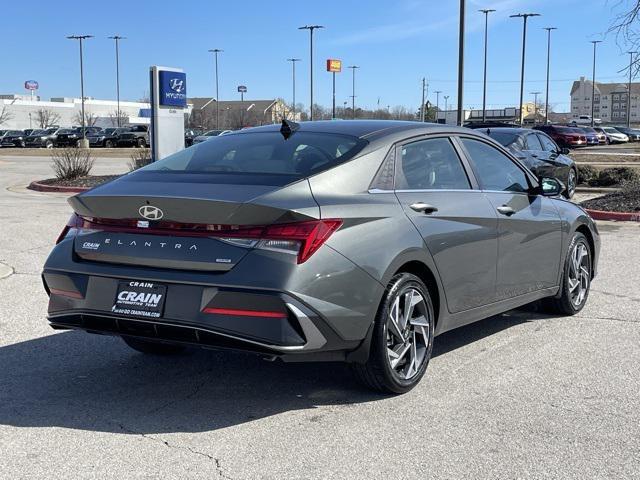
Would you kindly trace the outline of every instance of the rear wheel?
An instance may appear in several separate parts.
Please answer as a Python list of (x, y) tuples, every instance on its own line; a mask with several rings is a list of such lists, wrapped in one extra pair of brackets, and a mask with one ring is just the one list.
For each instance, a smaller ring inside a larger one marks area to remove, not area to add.
[(353, 368), (358, 379), (368, 388), (387, 393), (404, 393), (412, 389), (424, 375), (431, 356), (434, 327), (434, 314), (433, 305), (428, 289), (417, 276), (407, 273), (399, 273), (391, 279), (376, 317), (369, 357), (365, 364), (354, 364)]
[(589, 244), (585, 236), (581, 232), (576, 232), (570, 244), (565, 262), (561, 289), (559, 297), (546, 299), (543, 303), (543, 310), (549, 313), (568, 315), (574, 315), (581, 311), (586, 303), (590, 289), (590, 285), (592, 276), (592, 258)]
[(181, 353), (185, 350), (184, 346), (168, 344), (144, 340), (136, 337), (123, 336), (122, 339), (128, 346), (135, 350), (145, 354), (160, 355), (171, 355)]
[(105, 148), (112, 148), (114, 147), (114, 143), (113, 140), (105, 140), (104, 145)]
[(53, 142), (51, 140), (47, 140), (45, 144), (45, 147), (49, 149), (53, 148), (54, 146)]
[(575, 168), (571, 168), (568, 173), (566, 189), (565, 194), (566, 198), (570, 199), (574, 196), (577, 185), (577, 180), (578, 176)]
[(146, 146), (146, 142), (144, 138), (138, 138), (137, 142), (137, 146), (141, 148), (147, 147)]

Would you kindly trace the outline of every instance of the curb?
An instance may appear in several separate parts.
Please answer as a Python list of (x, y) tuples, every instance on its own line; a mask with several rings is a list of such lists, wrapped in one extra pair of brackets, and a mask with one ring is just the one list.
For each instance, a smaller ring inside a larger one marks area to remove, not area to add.
[(629, 221), (640, 222), (640, 212), (616, 212), (587, 209), (586, 210), (593, 220), (602, 220), (625, 221)]
[(620, 188), (610, 187), (582, 187), (578, 186), (575, 191), (577, 192), (575, 193), (609, 193), (616, 192), (620, 190)]
[(90, 187), (83, 187), (61, 186), (51, 185), (40, 183), (37, 181), (32, 181), (27, 187), (28, 189), (36, 191), (45, 192), (51, 192), (74, 193), (78, 193), (86, 191), (90, 189)]

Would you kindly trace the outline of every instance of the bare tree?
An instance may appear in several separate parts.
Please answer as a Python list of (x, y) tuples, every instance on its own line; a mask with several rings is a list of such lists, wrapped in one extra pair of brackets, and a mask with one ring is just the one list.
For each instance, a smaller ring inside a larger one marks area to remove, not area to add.
[(13, 113), (8, 110), (6, 106), (3, 106), (1, 110), (0, 111), (0, 125), (2, 125), (7, 122), (13, 119), (14, 117)]
[[(85, 111), (85, 127), (95, 126), (99, 117), (93, 113)], [(73, 118), (74, 123), (79, 124), (77, 125), (82, 125), (82, 114), (79, 110)]]
[(108, 116), (112, 127), (116, 127), (119, 125), (121, 126), (126, 124), (128, 120), (128, 116), (121, 110), (114, 110), (109, 113)]
[[(612, 10), (616, 13), (607, 31), (607, 34), (611, 33), (615, 34), (617, 43), (624, 50), (632, 51), (640, 49), (640, 0), (617, 0)], [(640, 70), (640, 63), (637, 59), (631, 66), (633, 75), (636, 75)], [(618, 72), (629, 72), (629, 65)]]
[(40, 128), (45, 128), (57, 124), (60, 120), (60, 115), (54, 111), (46, 108), (42, 108), (36, 111), (36, 121)]

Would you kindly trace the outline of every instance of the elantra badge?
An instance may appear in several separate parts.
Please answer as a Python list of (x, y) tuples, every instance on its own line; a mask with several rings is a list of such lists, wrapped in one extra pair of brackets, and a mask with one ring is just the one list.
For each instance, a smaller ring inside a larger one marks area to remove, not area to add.
[(139, 212), (140, 216), (149, 220), (160, 220), (163, 216), (163, 211), (157, 207), (149, 205), (144, 205), (139, 208)]

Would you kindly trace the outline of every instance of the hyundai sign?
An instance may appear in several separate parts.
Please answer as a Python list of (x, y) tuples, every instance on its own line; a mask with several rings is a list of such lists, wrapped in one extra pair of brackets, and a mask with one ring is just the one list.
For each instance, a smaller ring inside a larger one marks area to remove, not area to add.
[(34, 80), (29, 80), (24, 82), (24, 89), (33, 91), (34, 90), (38, 90), (39, 86), (38, 82)]
[(159, 104), (163, 106), (180, 107), (184, 109), (187, 105), (186, 74), (182, 72), (162, 71), (159, 71)]

